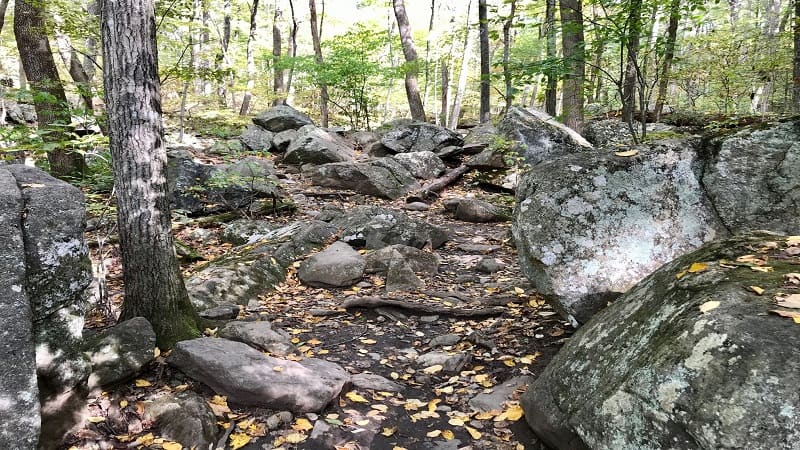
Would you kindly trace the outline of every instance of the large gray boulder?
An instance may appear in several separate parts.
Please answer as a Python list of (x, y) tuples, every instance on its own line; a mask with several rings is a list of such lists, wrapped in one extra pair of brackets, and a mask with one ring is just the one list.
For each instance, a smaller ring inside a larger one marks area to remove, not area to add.
[(244, 344), (219, 338), (202, 338), (178, 342), (167, 361), (189, 376), (204, 383), (220, 394), (228, 396), (228, 401), (236, 404), (257, 406), (278, 410), (287, 410), (295, 413), (318, 412), (338, 396), (349, 376), (345, 370), (336, 364), (322, 360), (310, 358), (298, 362), (270, 357)]
[(423, 179), (433, 179), (443, 174), (446, 169), (444, 162), (435, 153), (428, 151), (414, 152), (396, 154), (392, 157), (399, 162), (404, 167), (416, 178)]
[(726, 233), (696, 176), (700, 169), (700, 162), (691, 144), (685, 141), (665, 141), (658, 144), (640, 147), (636, 157), (619, 157), (610, 152), (578, 153), (539, 164), (524, 174), (517, 191), (512, 230), (517, 245), (522, 270), (538, 290), (573, 324), (584, 323), (596, 312), (661, 265)]
[(253, 118), (253, 122), (258, 126), (268, 131), (275, 133), (287, 130), (295, 130), (307, 125), (313, 125), (313, 122), (306, 115), (287, 105), (279, 105), (271, 108), (258, 114)]
[(154, 359), (154, 351), (156, 344), (156, 335), (151, 325), (145, 318), (137, 317), (120, 323), (92, 337), (87, 337), (84, 347), (84, 351), (92, 365), (92, 372), (88, 379), (89, 389), (104, 387), (129, 380), (135, 376), (148, 364)]
[(370, 252), (365, 255), (365, 259), (366, 263), (365, 272), (370, 273), (385, 273), (389, 268), (393, 261), (399, 261), (410, 268), (413, 272), (435, 275), (438, 271), (440, 259), (436, 253), (423, 251), (415, 247), (399, 244), (395, 244)]
[(242, 133), (240, 137), (241, 142), (251, 151), (260, 152), (268, 152), (272, 147), (272, 141), (275, 134), (255, 125), (249, 125)]
[(224, 303), (246, 305), (252, 300), (257, 300), (259, 295), (272, 289), (285, 278), (286, 269), (299, 257), (306, 255), (326, 244), (337, 232), (337, 227), (327, 223), (318, 221), (297, 222), (264, 234), (257, 242), (235, 248), (228, 254), (201, 267), (187, 279), (185, 283), (191, 300), (197, 310), (202, 311)]
[(454, 198), (443, 201), (444, 209), (453, 214), (456, 219), (467, 222), (478, 223), (501, 222), (509, 221), (511, 217), (511, 209), (508, 207), (501, 206), (481, 200), (472, 198)]
[(490, 122), (485, 122), (471, 129), (465, 137), (464, 139), (463, 148), (464, 153), (471, 154), (476, 154), (497, 143), (499, 139), (502, 139), (497, 128)]
[(202, 449), (214, 448), (217, 442), (218, 427), (216, 417), (213, 411), (203, 398), (195, 392), (187, 391), (173, 394), (166, 394), (146, 404), (145, 414), (150, 419), (158, 423), (161, 436), (173, 441), (178, 442), (187, 448)]
[(733, 135), (716, 139), (709, 145), (709, 158), (703, 173), (703, 184), (721, 219), (732, 232), (759, 229), (786, 232), (796, 232), (800, 227), (800, 119), (771, 125), (766, 128), (762, 126), (748, 128)]
[[(793, 320), (770, 313), (776, 309), (795, 313), (799, 310), (775, 306), (774, 299), (791, 292), (787, 274), (797, 272), (797, 242), (793, 248), (786, 237), (755, 232), (710, 244), (661, 267), (600, 313), (574, 335), (521, 398), (526, 420), (549, 447), (556, 449), (602, 448), (626, 450), (689, 449), (797, 449), (800, 436), (797, 417), (800, 405), (797, 387), (800, 383), (800, 359), (797, 355), (798, 326)], [(756, 271), (736, 260), (753, 254), (773, 268), (771, 272)], [(766, 290), (761, 297), (745, 286), (758, 286)]]
[(498, 124), (497, 128), (501, 135), (515, 144), (510, 149), (516, 151), (529, 164), (533, 165), (560, 156), (590, 150), (591, 144), (573, 130), (558, 122), (543, 112), (516, 107), (512, 107)]
[(301, 263), (297, 273), (300, 280), (309, 285), (320, 287), (342, 287), (349, 286), (360, 280), (363, 275), (366, 264), (364, 257), (347, 244), (338, 240), (324, 250), (310, 257)]
[(313, 125), (308, 125), (299, 129), (296, 136), (289, 145), (286, 151), (282, 163), (294, 165), (313, 164), (317, 165), (329, 163), (352, 161), (354, 157), (354, 150), (341, 138)]
[(383, 134), (381, 142), (385, 147), (395, 153), (402, 153), (426, 151), (435, 152), (449, 146), (462, 146), (463, 139), (458, 133), (443, 127), (427, 123), (410, 123), (412, 124), (402, 125)]
[(427, 246), (436, 249), (449, 239), (449, 234), (447, 230), (424, 221), (412, 218), (401, 211), (393, 209), (374, 206), (359, 206), (347, 211), (339, 211), (332, 209), (323, 210), (318, 219), (328, 221), (340, 229), (341, 240), (356, 248), (379, 249), (396, 243), (421, 249)]
[(391, 199), (396, 199), (411, 191), (419, 186), (414, 177), (402, 164), (391, 158), (380, 158), (362, 162), (345, 162), (326, 164), (311, 168), (304, 173), (309, 178), (313, 184), (326, 187), (352, 190), (369, 195)]

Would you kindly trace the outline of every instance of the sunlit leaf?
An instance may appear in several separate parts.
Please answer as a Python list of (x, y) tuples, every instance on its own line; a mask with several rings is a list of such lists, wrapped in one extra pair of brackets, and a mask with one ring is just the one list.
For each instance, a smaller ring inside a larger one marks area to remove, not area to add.
[(142, 379), (136, 379), (135, 382), (135, 386), (138, 387), (148, 387), (153, 385), (149, 382), (149, 381)]
[(524, 416), (524, 411), (520, 405), (514, 405), (510, 407), (505, 411), (508, 420), (513, 421), (517, 421)]
[(800, 309), (800, 294), (793, 294), (785, 296), (776, 298), (778, 306), (786, 308)]
[(696, 262), (692, 264), (691, 264), (688, 270), (687, 269), (688, 273), (699, 273), (707, 270), (708, 266), (706, 263), (700, 262)]
[(285, 441), (288, 443), (293, 444), (297, 444), (302, 442), (306, 440), (307, 439), (307, 435), (300, 433), (291, 433), (285, 436)]
[(443, 430), (441, 434), (444, 439), (447, 440), (451, 440), (455, 438), (454, 433), (450, 430)]
[(635, 150), (619, 151), (614, 153), (615, 156), (622, 157), (630, 157), (635, 156), (639, 154), (639, 151), (634, 149)]
[(183, 446), (179, 443), (175, 442), (167, 441), (161, 444), (162, 448), (165, 450), (182, 450)]
[(313, 427), (313, 426), (308, 419), (304, 418), (298, 418), (292, 426), (292, 428), (296, 431), (308, 431), (314, 428)]
[(368, 400), (355, 391), (350, 391), (345, 394), (346, 399), (347, 397), (351, 402), (368, 403)]
[(386, 437), (389, 437), (393, 435), (397, 432), (398, 428), (396, 426), (394, 427), (384, 427), (381, 432), (380, 434)]
[(710, 311), (719, 307), (720, 303), (721, 302), (717, 301), (711, 300), (713, 301), (708, 301), (702, 304), (701, 304), (699, 308), (701, 313), (706, 313)]
[(441, 435), (442, 434), (442, 430), (436, 429), (426, 433), (427, 438), (428, 437), (431, 438), (435, 438)]
[(482, 435), (479, 431), (474, 428), (467, 426), (465, 428), (473, 439), (477, 440), (481, 439)]
[(443, 370), (443, 366), (439, 364), (424, 368), (423, 372), (427, 374), (435, 374)]
[(765, 290), (763, 288), (753, 285), (755, 286), (749, 286), (749, 288), (750, 290), (758, 295), (763, 295), (763, 294)]
[(98, 423), (103, 422), (107, 419), (105, 417), (99, 416), (91, 416), (87, 418), (87, 421), (91, 423)]

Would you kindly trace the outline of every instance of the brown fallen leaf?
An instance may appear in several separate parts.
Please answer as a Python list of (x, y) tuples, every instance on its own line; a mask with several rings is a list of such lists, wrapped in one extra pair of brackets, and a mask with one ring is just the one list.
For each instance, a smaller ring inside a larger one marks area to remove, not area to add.
[(776, 297), (777, 303), (778, 306), (786, 308), (800, 309), (800, 294), (793, 294), (789, 295), (780, 297)]
[(788, 284), (796, 285), (800, 285), (800, 273), (789, 273), (784, 275), (785, 279)]
[(776, 310), (771, 310), (768, 312), (778, 315), (782, 317), (791, 318), (795, 321), (793, 322), (800, 324), (800, 312), (796, 311)]

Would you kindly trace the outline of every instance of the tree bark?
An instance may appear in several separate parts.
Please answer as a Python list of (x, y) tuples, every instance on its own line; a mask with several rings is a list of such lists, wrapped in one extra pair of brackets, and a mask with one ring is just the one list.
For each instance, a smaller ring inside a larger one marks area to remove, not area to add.
[[(231, 0), (224, 0), (223, 5), (223, 30), (220, 39), (220, 51), (216, 57), (216, 68), (230, 68), (230, 60), (228, 50), (231, 34), (231, 18), (230, 14), (231, 6)], [(233, 85), (233, 74), (227, 76), (228, 81), (220, 81), (217, 90), (220, 106), (227, 106), (228, 103), (227, 98), (228, 88)]]
[[(69, 124), (70, 118), (67, 101), (48, 39), (45, 33), (44, 8), (45, 3), (37, 1), (23, 0), (15, 0), (14, 32), (21, 62), (28, 82), (33, 90), (47, 95), (38, 95), (33, 98), (37, 115), (39, 129), (46, 130), (56, 124)], [(81, 175), (84, 165), (83, 155), (60, 148), (55, 148), (47, 153), (51, 174), (60, 178)], [(52, 129), (42, 138), (47, 142), (59, 142), (65, 137), (59, 129)]]
[(0, 0), (0, 30), (1, 32), (4, 26), (5, 18), (6, 11), (10, 0)]
[(247, 81), (245, 93), (243, 97), (239, 115), (244, 116), (248, 114), (254, 86), (255, 70), (255, 59), (254, 50), (256, 37), (257, 23), (257, 15), (259, 0), (253, 0), (251, 9), (249, 33), (247, 43), (246, 55), (248, 80)]
[(487, 0), (479, 0), (478, 10), (479, 18), (480, 65), (480, 102), (479, 119), (481, 123), (488, 122), (490, 118), (490, 60), (489, 47), (488, 24), (488, 15)]
[(677, 30), (680, 19), (680, 0), (672, 0), (669, 9), (669, 21), (667, 29), (667, 39), (665, 45), (664, 57), (659, 76), (659, 82), (657, 96), (654, 111), (655, 122), (660, 121), (661, 116), (666, 99), (667, 90), (670, 82), (670, 74), (672, 62), (674, 58), (677, 36)]
[(792, 101), (793, 111), (796, 113), (800, 112), (800, 0), (794, 0), (794, 12), (793, 35), (794, 54), (793, 57), (793, 92)]
[(286, 103), (285, 86), (284, 70), (281, 66), (280, 62), (282, 47), (282, 38), (279, 23), (282, 13), (276, 2), (274, 11), (272, 32), (273, 42), (273, 47), (272, 51), (273, 57), (273, 93), (275, 97), (272, 102), (272, 106), (282, 105)]
[(423, 105), (420, 96), (417, 78), (419, 69), (418, 64), (418, 57), (411, 34), (410, 27), (404, 4), (404, 0), (393, 0), (393, 4), (403, 51), (406, 62), (405, 75), (405, 88), (412, 120), (422, 122), (426, 121), (426, 117)]
[[(323, 57), (321, 47), (320, 35), (321, 24), (318, 24), (316, 9), (316, 0), (309, 0), (310, 19), (312, 42), (314, 48), (316, 64), (323, 64)], [(329, 124), (328, 97), (327, 83), (323, 80), (319, 80), (320, 92), (320, 121), (323, 128), (328, 127)]]
[[(638, 81), (638, 58), (640, 42), (641, 28), (641, 14), (642, 0), (631, 0), (629, 7), (629, 14), (626, 27), (627, 35), (624, 39), (627, 55), (625, 74), (623, 82), (622, 103), (622, 120), (627, 123), (633, 123), (636, 104), (636, 93)], [(647, 105), (639, 105), (643, 108)]]
[(563, 55), (569, 66), (570, 72), (564, 77), (562, 93), (562, 116), (564, 124), (580, 133), (583, 127), (583, 83), (585, 71), (585, 61), (583, 23), (581, 0), (560, 0), (560, 13), (563, 26), (562, 39)]
[(80, 61), (77, 51), (72, 47), (70, 37), (56, 29), (56, 42), (59, 53), (64, 64), (68, 69), (69, 74), (76, 86), (79, 94), (84, 104), (84, 108), (88, 111), (93, 111), (92, 92), (92, 87), (89, 77)]
[(471, 0), (468, 3), (467, 8), (465, 30), (465, 38), (462, 56), (462, 62), (459, 74), (459, 79), (453, 106), (450, 116), (450, 129), (456, 129), (459, 121), (462, 103), (466, 89), (468, 72), (472, 49), (472, 41), (470, 35), (471, 28), (469, 22), (469, 17), (471, 4)]
[[(555, 59), (556, 55), (556, 35), (555, 22), (556, 0), (546, 0), (545, 26), (546, 48), (546, 58), (551, 61)], [(557, 112), (557, 89), (558, 77), (551, 69), (546, 73), (545, 104), (545, 109), (546, 113), (552, 116), (556, 116)]]
[(516, 0), (511, 0), (510, 5), (510, 10), (509, 15), (504, 23), (503, 30), (503, 71), (505, 86), (505, 111), (509, 111), (513, 103), (513, 90), (511, 75), (509, 57), (511, 42), (511, 31), (516, 11)]
[(441, 126), (447, 126), (447, 114), (449, 101), (450, 83), (450, 78), (448, 65), (442, 62), (441, 67), (441, 84), (442, 88), (441, 99), (440, 113), (439, 117)]
[[(423, 91), (423, 107), (428, 106), (430, 79), (430, 63), (432, 59), (431, 56), (431, 43), (433, 39), (433, 34), (434, 28), (436, 0), (431, 0), (428, 33), (426, 40), (425, 59), (425, 79)], [(434, 90), (435, 88), (435, 82), (434, 84)]]
[(153, 0), (103, 0), (102, 38), (105, 94), (108, 111), (110, 134), (109, 138), (117, 191), (118, 221), (125, 293), (120, 321), (140, 316), (150, 321), (156, 333), (158, 346), (163, 349), (171, 348), (178, 341), (199, 336), (195, 313), (185, 288), (173, 247), (166, 179), (166, 153), (164, 145)]
[[(298, 26), (294, 9), (293, 0), (289, 0), (291, 16), (290, 36), (288, 44), (287, 54), (293, 58), (296, 56), (297, 46), (297, 30)], [(292, 90), (292, 86), (294, 71), (294, 62), (287, 72), (285, 89), (287, 96), (285, 103), (289, 101), (289, 97)]]

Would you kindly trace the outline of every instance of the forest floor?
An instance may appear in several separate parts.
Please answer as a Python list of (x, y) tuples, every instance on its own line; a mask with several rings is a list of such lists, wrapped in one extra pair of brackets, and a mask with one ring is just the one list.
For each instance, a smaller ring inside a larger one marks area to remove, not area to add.
[[(322, 449), (330, 446), (308, 436), (316, 422), (322, 421), (336, 429), (336, 449), (540, 449), (523, 416), (517, 400), (522, 387), (491, 411), (474, 411), (467, 402), (480, 393), (491, 393), (513, 377), (538, 375), (573, 331), (537, 295), (520, 271), (508, 223), (476, 224), (457, 221), (448, 216), (439, 200), (422, 212), (405, 211), (408, 215), (450, 229), (452, 239), (436, 250), (442, 261), (438, 275), (425, 280), (427, 286), (416, 292), (386, 294), (382, 276), (367, 276), (356, 288), (324, 289), (303, 286), (291, 267), (284, 283), (261, 297), (260, 308), (242, 309), (239, 320), (255, 314), (290, 333), (298, 349), (297, 358), (313, 356), (335, 362), (352, 373), (372, 372), (404, 386), (402, 393), (345, 388), (339, 399), (317, 414), (300, 414), (276, 424), (275, 411), (233, 404), (167, 365), (163, 353), (133, 381), (88, 398), (88, 417), (83, 427), (71, 435), (63, 448), (169, 448), (170, 441), (161, 437), (158, 427), (144, 415), (147, 401), (166, 392), (194, 390), (211, 404), (223, 433), (218, 448), (273, 449)], [(349, 208), (361, 203), (403, 209), (403, 200), (390, 201), (309, 186), (298, 175), (286, 174), (292, 182), (283, 184), (290, 196), (300, 194), (309, 201), (288, 215), (263, 217), (280, 225), (311, 217), (325, 205)], [(344, 309), (338, 305), (355, 295), (395, 299), (413, 306), (417, 302), (499, 307), (489, 316), (451, 317), (446, 310), (426, 312), (405, 308)], [(223, 227), (214, 223), (188, 223), (176, 235), (209, 261), (231, 248), (217, 239)], [(462, 355), (467, 364), (450, 374), (440, 368), (425, 369), (414, 364), (414, 355), (429, 352), (432, 337), (454, 335), (452, 344), (442, 348), (452, 355)], [(123, 298), (120, 263), (116, 246), (103, 247), (110, 301), (117, 312)], [(493, 195), (480, 190), (466, 178), (444, 192), (442, 198), (472, 196), (490, 200)], [(485, 255), (503, 262), (505, 268), (492, 274), (478, 272), (474, 266)], [(113, 324), (97, 310), (87, 321), (87, 328), (99, 329)], [(201, 242), (191, 240), (199, 226), (215, 232), (215, 238)], [(197, 263), (185, 263), (184, 272), (189, 275)], [(89, 242), (96, 242), (99, 230), (88, 234)], [(95, 245), (93, 257), (96, 263), (100, 256)]]

